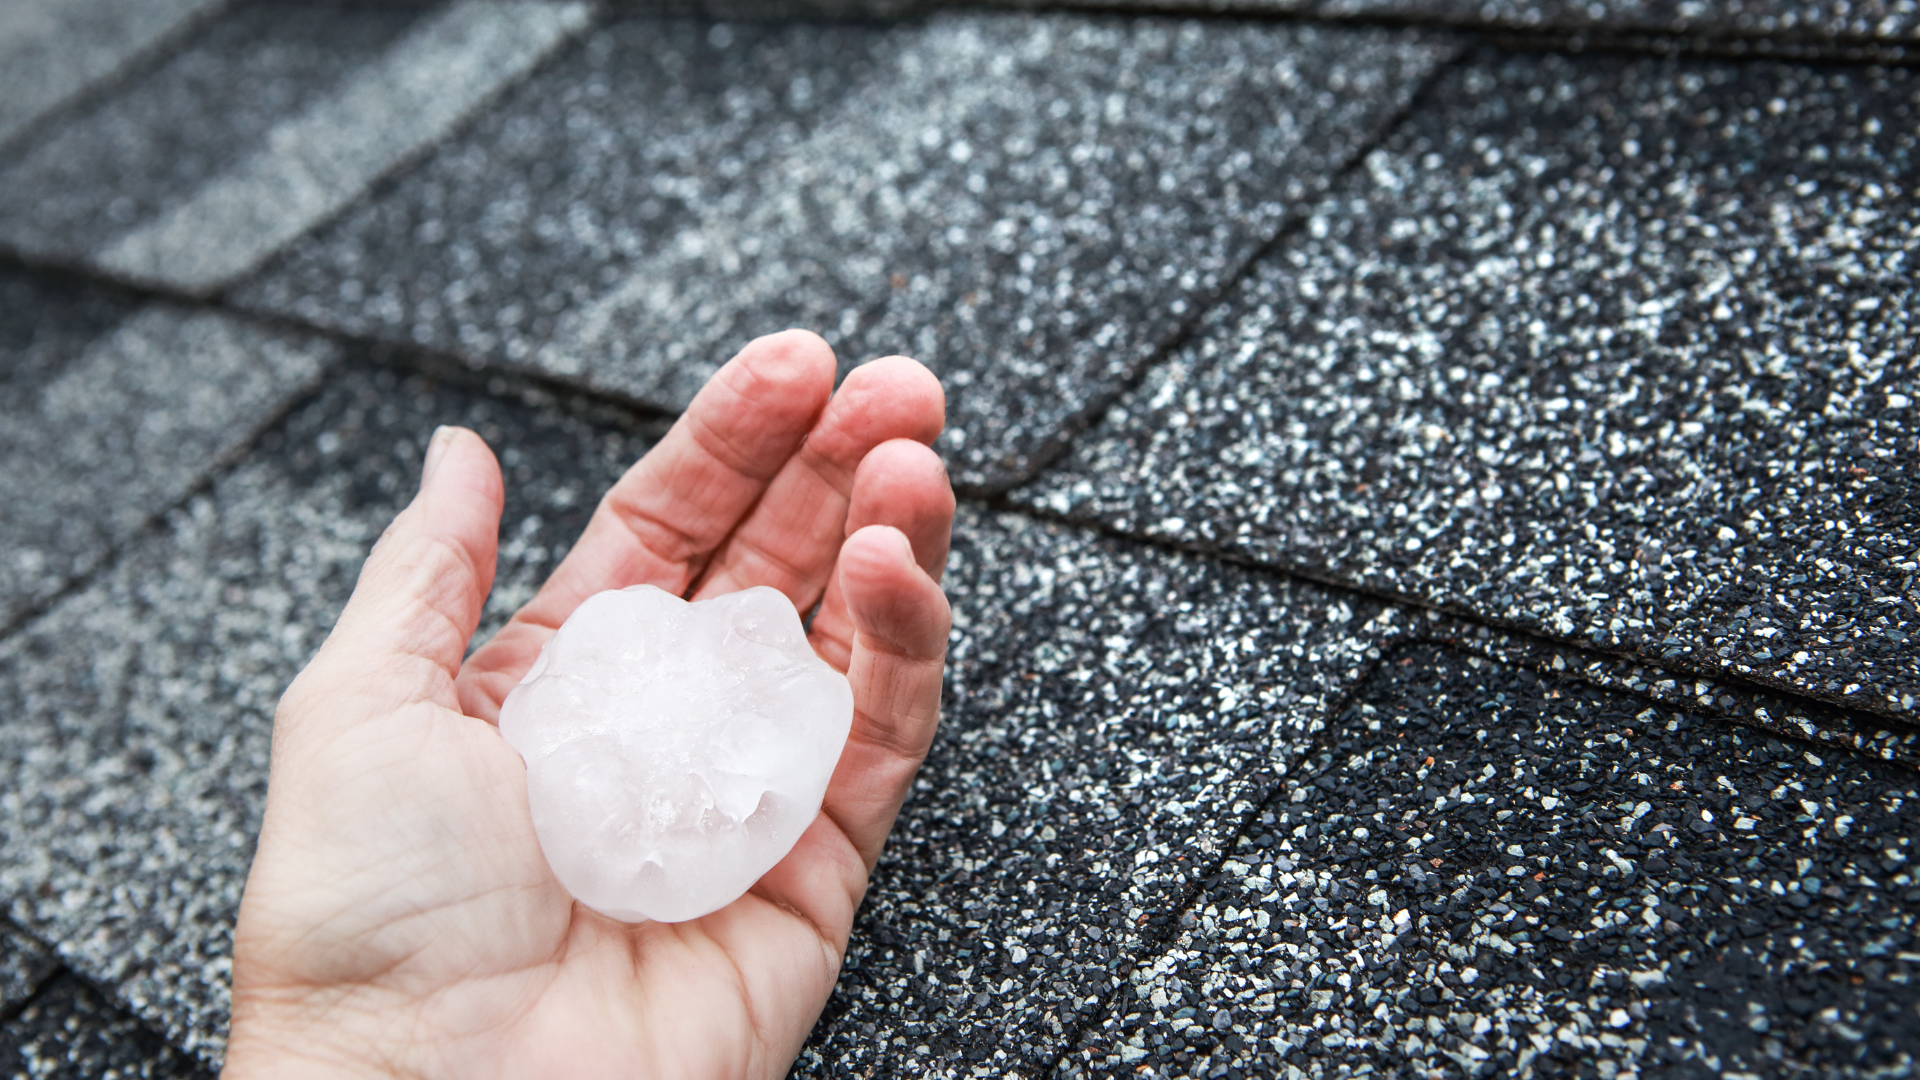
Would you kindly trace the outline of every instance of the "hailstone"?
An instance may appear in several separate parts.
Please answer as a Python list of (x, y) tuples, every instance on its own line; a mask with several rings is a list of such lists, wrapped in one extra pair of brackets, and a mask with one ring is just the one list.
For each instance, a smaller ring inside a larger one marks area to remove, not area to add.
[(758, 587), (694, 603), (644, 584), (591, 596), (565, 621), (500, 708), (499, 731), (525, 761), (531, 817), (543, 852), (558, 880), (581, 903), (619, 921), (683, 922), (721, 909), (742, 895), (789, 852), (817, 814), (850, 728), (854, 702), (848, 680), (814, 655), (792, 602), (774, 588)]

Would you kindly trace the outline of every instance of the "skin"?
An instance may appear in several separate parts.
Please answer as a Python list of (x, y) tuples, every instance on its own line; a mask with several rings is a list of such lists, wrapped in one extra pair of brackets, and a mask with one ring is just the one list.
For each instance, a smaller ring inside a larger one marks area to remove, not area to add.
[[(420, 492), (378, 541), (333, 632), (277, 709), (266, 814), (235, 933), (233, 1011), (226, 1077), (774, 1077), (786, 1073), (830, 993), (872, 868), (935, 731), (950, 613), (939, 585), (955, 504), (942, 464), (928, 446), (942, 429), (945, 405), (937, 380), (915, 361), (894, 357), (859, 367), (833, 393), (834, 355), (818, 336), (791, 331), (756, 340), (715, 375), (669, 434), (607, 493), (579, 541), (540, 591), (498, 635), (461, 664), (492, 582), (503, 482), (491, 450), (470, 430), (442, 428), (429, 447)], [(619, 924), (576, 904), (549, 872), (530, 825), (523, 764), (494, 728), (500, 703), (568, 613), (595, 592), (642, 582), (697, 599), (760, 584), (782, 589), (803, 613), (819, 605), (810, 636), (819, 655), (848, 676), (855, 695), (854, 725), (819, 815), (791, 853), (734, 905), (686, 924)]]

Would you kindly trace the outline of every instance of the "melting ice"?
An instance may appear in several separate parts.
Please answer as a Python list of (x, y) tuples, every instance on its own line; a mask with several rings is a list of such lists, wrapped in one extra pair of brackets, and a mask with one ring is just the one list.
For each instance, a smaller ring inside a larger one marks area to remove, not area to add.
[(848, 681), (813, 653), (792, 603), (776, 589), (759, 587), (694, 603), (645, 585), (598, 594), (584, 602), (556, 633), (501, 708), (499, 731), (525, 760), (533, 823), (546, 858), (561, 883), (582, 903), (617, 920), (679, 922), (712, 913), (740, 897), (790, 850), (815, 817), (850, 728), (853, 704)]

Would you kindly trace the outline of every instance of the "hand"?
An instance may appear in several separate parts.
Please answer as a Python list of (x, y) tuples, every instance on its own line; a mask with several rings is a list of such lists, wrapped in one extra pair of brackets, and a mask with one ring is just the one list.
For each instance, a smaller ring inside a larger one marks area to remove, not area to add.
[[(939, 383), (918, 363), (897, 357), (862, 366), (833, 395), (834, 356), (818, 337), (795, 330), (754, 341), (712, 379), (667, 436), (607, 493), (579, 541), (535, 598), (462, 666), (492, 580), (503, 484), (493, 455), (473, 432), (443, 428), (430, 444), (419, 493), (376, 544), (332, 635), (283, 697), (276, 718), (266, 812), (236, 931), (228, 1076), (774, 1077), (786, 1073), (832, 989), (868, 876), (935, 731), (950, 613), (938, 584), (955, 504), (941, 463), (928, 447), (944, 423)], [(850, 678), (856, 706), (852, 730), (818, 816), (794, 850), (734, 905), (691, 923), (623, 925), (575, 904), (547, 868), (530, 823), (522, 761), (493, 728), (501, 702), (563, 619), (594, 592), (641, 583), (700, 598), (763, 584), (783, 590), (802, 614), (820, 605), (809, 632), (818, 654)]]

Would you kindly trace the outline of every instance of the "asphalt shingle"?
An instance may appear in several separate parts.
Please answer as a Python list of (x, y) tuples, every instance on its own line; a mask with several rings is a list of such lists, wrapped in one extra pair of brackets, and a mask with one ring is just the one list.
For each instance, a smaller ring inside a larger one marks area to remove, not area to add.
[(798, 1068), (805, 1075), (1037, 1074), (1118, 983), (1139, 951), (1165, 934), (1248, 810), (1313, 739), (1350, 686), (1409, 625), (1401, 613), (1320, 589), (1021, 517), (966, 510), (959, 521), (946, 587), (956, 612), (942, 729), (869, 888), (836, 992)]
[[(512, 103), (378, 200), (306, 242), (238, 295), (241, 303), (382, 336), (409, 338), (482, 361), (521, 363), (666, 407), (680, 407), (730, 353), (755, 334), (798, 324), (822, 329), (850, 362), (903, 351), (927, 362), (948, 382), (951, 425), (946, 450), (961, 482), (1000, 483), (1022, 476), (1077, 418), (1117, 389), (1273, 234), (1292, 206), (1315, 192), (1391, 120), (1450, 47), (1440, 39), (1380, 31), (1075, 17), (951, 15), (873, 35), (800, 26), (763, 29), (642, 23), (609, 29), (532, 82)], [(568, 264), (551, 286), (540, 275), (562, 255)], [(819, 71), (846, 54), (849, 70)]]
[(1194, 344), (1147, 378), (1064, 463), (1019, 499), (1130, 530), (1216, 547), (1685, 671), (1732, 675), (1860, 710), (1916, 716), (1920, 670), (1910, 638), (1920, 631), (1919, 412), (1912, 315), (1920, 306), (1907, 256), (1920, 242), (1912, 183), (1920, 83), (1904, 70), (1488, 54), (1454, 72), (1426, 107), (1209, 319)]
[[(0, 566), (0, 624), (12, 623), (99, 562), (111, 548), (182, 496), (319, 376), (337, 352), (330, 342), (299, 334), (265, 329), (230, 315), (163, 304), (133, 305), (80, 290), (10, 287), (8, 292), (24, 300), (49, 300), (49, 306), (8, 311), (9, 338), (0, 348), (0, 368), (8, 393), (0, 409), (0, 455), (9, 464), (0, 473), (0, 542), (8, 551)], [(126, 317), (107, 329), (110, 315), (124, 312)]]
[[(586, 26), (592, 9), (585, 3), (503, 3), (490, 0), (458, 0), (426, 19), (329, 97), (268, 131), (264, 146), (153, 220), (117, 238), (94, 257), (103, 269), (135, 280), (163, 283), (191, 292), (210, 292), (240, 277), (282, 246), (344, 209), (386, 172), (438, 142), (480, 103), (541, 61), (549, 51)], [(404, 112), (391, 108), (395, 99), (408, 102)]]
[(1895, 1075), (1911, 1069), (1920, 1043), (1920, 954), (1914, 935), (1920, 892), (1911, 860), (1920, 853), (1915, 772), (1857, 758), (1821, 758), (1810, 748), (1564, 680), (1557, 680), (1425, 646), (1390, 658), (1357, 703), (1334, 722), (1310, 762), (1254, 820), (1170, 949), (1139, 966), (1112, 1009), (1068, 1061), (1064, 1074), (1332, 1076), (1345, 1067), (1475, 1074), (1675, 1075)]
[(0, 1026), (0, 1069), (23, 1080), (209, 1080), (213, 1073), (202, 1063), (168, 1045), (165, 1040), (72, 975), (62, 973), (16, 1016)]
[(0, 14), (0, 148), (31, 129), (33, 125), (90, 88), (120, 72), (224, 6), (229, 0), (12, 0)]
[[(406, 7), (255, 4), (237, 11), (156, 72), (28, 149), (0, 178), (0, 241), (36, 258), (87, 264), (128, 279), (196, 293), (214, 291), (253, 268), (284, 244), (338, 213), (377, 180), (450, 132), (468, 114), (587, 24), (587, 5), (461, 0), (426, 14)], [(394, 113), (393, 100), (406, 100), (409, 108)]]
[[(1920, 35), (1920, 1), (1193, 0), (1192, 10), (1257, 17), (1168, 19), (1186, 0), (1113, 0), (1103, 13), (934, 12), (943, 0), (526, 0), (21, 0), (0, 18), (0, 551), (0, 1073), (196, 1077), (222, 1057), (232, 922), (263, 800), (272, 704), (330, 626), (375, 535), (409, 495), (433, 425), (473, 425), (500, 451), (510, 494), (483, 636), (533, 593), (609, 485), (723, 359), (756, 333), (796, 323), (824, 331), (849, 365), (889, 351), (919, 355), (943, 375), (955, 424), (941, 447), (970, 496), (1039, 481), (962, 507), (948, 583), (956, 617), (942, 731), (873, 880), (835, 993), (796, 1069), (802, 1075), (1460, 1073), (1883, 1075), (1915, 1072), (1920, 589), (1915, 275), (1920, 82), (1906, 69), (1703, 59), (1697, 53), (1899, 59)], [(1603, 42), (1614, 55), (1457, 54), (1462, 26), (1508, 43)]]
[(500, 454), (510, 490), (490, 626), (525, 599), (583, 525), (599, 494), (658, 433), (660, 424), (498, 387), (492, 394), (354, 366), (259, 442), (248, 460), (170, 516), (164, 533), (132, 549), (98, 580), (0, 644), (0, 770), (11, 779), (0, 796), (0, 889), (18, 922), (59, 947), (65, 960), (189, 1050), (217, 1060), (225, 1026), (231, 929), (264, 797), (272, 709), (280, 693), (324, 637), (350, 590), (368, 546), (415, 488), (421, 450), (436, 423), (465, 423), (484, 434)]

